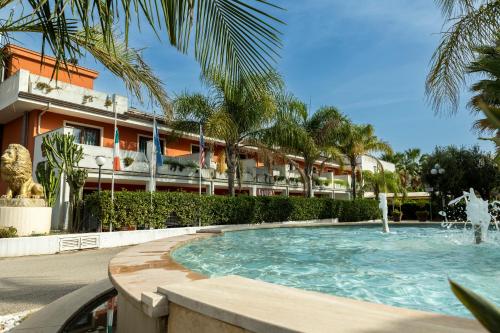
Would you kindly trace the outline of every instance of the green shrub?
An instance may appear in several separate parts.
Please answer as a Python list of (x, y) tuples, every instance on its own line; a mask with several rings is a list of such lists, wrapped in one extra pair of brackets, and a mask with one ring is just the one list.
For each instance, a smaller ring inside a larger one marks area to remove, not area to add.
[(427, 211), (416, 211), (416, 215), (418, 220), (421, 221), (427, 221), (429, 217), (429, 212)]
[(241, 196), (237, 197), (219, 196), (200, 196), (192, 193), (178, 192), (154, 192), (151, 196), (150, 192), (115, 192), (114, 208), (111, 204), (110, 191), (102, 191), (100, 197), (97, 192), (86, 197), (85, 202), (86, 215), (90, 215), (102, 221), (103, 226), (108, 226), (112, 220), (113, 230), (125, 226), (136, 226), (140, 228), (165, 228), (167, 220), (181, 226), (197, 226), (200, 219), (202, 225), (250, 224), (267, 222), (296, 221), (331, 218), (339, 218), (340, 222), (371, 220), (381, 217), (377, 201), (364, 199), (353, 201), (339, 201), (327, 198), (286, 197), (282, 196), (266, 197)]
[[(429, 201), (425, 199), (426, 200), (408, 200), (404, 202), (401, 206), (401, 211), (403, 219), (408, 220), (416, 220), (417, 218), (416, 212), (425, 210), (429, 211)], [(392, 206), (389, 207), (392, 208)]]
[(17, 229), (13, 227), (8, 227), (6, 228), (0, 228), (0, 238), (10, 238), (17, 237)]
[(382, 216), (380, 210), (378, 207), (378, 202), (375, 200), (362, 199), (358, 199), (353, 201), (337, 201), (340, 205), (339, 210), (339, 222), (353, 222), (378, 219)]

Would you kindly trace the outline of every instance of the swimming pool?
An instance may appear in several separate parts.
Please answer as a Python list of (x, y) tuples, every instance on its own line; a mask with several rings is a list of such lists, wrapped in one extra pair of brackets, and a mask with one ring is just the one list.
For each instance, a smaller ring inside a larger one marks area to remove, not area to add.
[(415, 309), (469, 317), (469, 313), (454, 296), (450, 290), (447, 279), (451, 278), (500, 305), (500, 239), (494, 237), (487, 243), (476, 245), (464, 235), (463, 231), (424, 227), (404, 227), (392, 228), (390, 234), (383, 234), (378, 228), (366, 227), (316, 227), (312, 228), (288, 228), (262, 229), (228, 232), (220, 236), (209, 238), (188, 244), (174, 251), (172, 255), (175, 260), (192, 270), (210, 276), (220, 276), (233, 274), (278, 284), (374, 302)]

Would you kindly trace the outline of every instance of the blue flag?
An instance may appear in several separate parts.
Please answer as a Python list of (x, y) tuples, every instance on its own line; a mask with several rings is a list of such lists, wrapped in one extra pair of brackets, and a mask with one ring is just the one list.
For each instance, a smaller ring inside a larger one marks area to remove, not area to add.
[(163, 164), (163, 159), (162, 154), (160, 141), (159, 134), (156, 121), (154, 123), (154, 135), (153, 140), (155, 148), (156, 154), (156, 165), (158, 166), (162, 166)]

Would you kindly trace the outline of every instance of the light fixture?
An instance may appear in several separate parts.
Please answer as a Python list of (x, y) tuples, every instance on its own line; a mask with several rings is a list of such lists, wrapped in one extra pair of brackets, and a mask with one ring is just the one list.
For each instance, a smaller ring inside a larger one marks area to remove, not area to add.
[(443, 174), (445, 173), (445, 169), (441, 167), (437, 162), (432, 169), (430, 170), (432, 171), (430, 171), (432, 175)]
[(106, 162), (106, 158), (103, 156), (97, 156), (95, 159), (96, 163), (98, 167), (102, 167), (105, 163)]
[[(101, 171), (102, 167), (105, 163), (106, 162), (106, 158), (103, 156), (96, 156), (95, 161), (98, 167), (99, 172), (98, 173), (98, 189), (99, 197), (101, 194)], [(98, 231), (101, 232), (102, 232), (102, 219)]]
[(95, 159), (95, 161), (99, 169), (98, 178), (98, 191), (100, 194), (101, 190), (101, 169), (104, 164), (105, 164), (106, 160), (107, 159), (103, 156), (97, 156)]

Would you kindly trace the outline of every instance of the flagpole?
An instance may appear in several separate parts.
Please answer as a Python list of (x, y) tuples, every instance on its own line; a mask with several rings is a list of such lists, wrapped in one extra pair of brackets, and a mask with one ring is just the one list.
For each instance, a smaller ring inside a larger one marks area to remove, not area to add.
[(156, 112), (154, 109), (153, 120), (153, 134), (152, 132), (153, 141), (151, 153), (150, 174), (150, 207), (152, 210), (153, 204), (153, 187), (155, 190), (156, 186), (155, 175), (157, 173), (155, 172), (157, 162), (156, 159), (156, 145), (155, 140), (156, 132), (155, 134), (156, 128)]
[[(201, 171), (202, 173), (202, 151), (205, 148), (200, 146), (199, 153), (199, 196), (201, 196), (202, 192), (201, 186), (202, 180)], [(200, 122), (199, 126), (200, 132), (200, 139), (203, 134), (202, 131), (202, 125)]]
[[(112, 232), (112, 222), (114, 218), (114, 192), (115, 172), (114, 162), (115, 160), (115, 150), (113, 147), (113, 166), (112, 170), (111, 191), (111, 199), (112, 215), (112, 219), (110, 222), (109, 232)], [(114, 128), (113, 137), (115, 141), (115, 139), (117, 128), (117, 120), (116, 99), (116, 95), (114, 94), (113, 93), (112, 98), (114, 117)]]
[[(204, 145), (203, 130), (201, 122), (200, 121), (199, 128), (200, 132), (199, 130), (200, 137), (199, 141), (200, 145), (199, 152), (199, 195), (201, 198), (202, 192), (201, 186), (202, 180), (202, 174), (201, 176), (202, 170), (202, 160), (204, 163), (205, 158), (204, 157), (205, 152), (204, 151)], [(201, 212), (199, 209), (198, 223), (199, 221), (199, 227), (201, 227)]]

